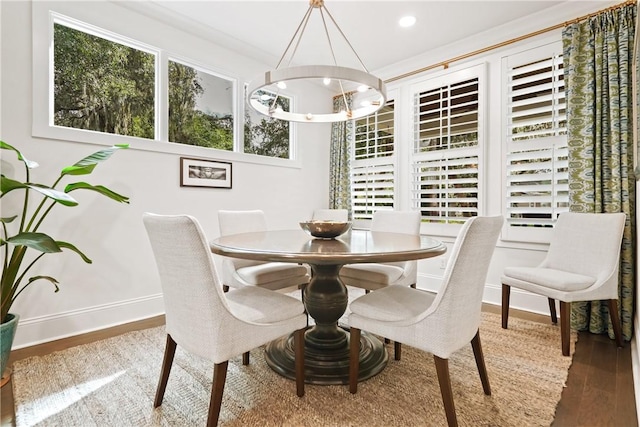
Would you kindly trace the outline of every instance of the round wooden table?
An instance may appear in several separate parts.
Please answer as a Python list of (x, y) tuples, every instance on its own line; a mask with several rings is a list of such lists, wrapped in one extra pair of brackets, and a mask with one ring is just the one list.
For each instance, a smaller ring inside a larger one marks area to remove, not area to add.
[[(231, 257), (263, 261), (302, 263), (309, 264), (312, 270), (312, 279), (305, 289), (303, 301), (308, 314), (316, 323), (305, 332), (305, 372), (306, 382), (316, 384), (347, 384), (349, 364), (349, 335), (345, 328), (339, 326), (338, 321), (345, 312), (348, 304), (347, 288), (339, 278), (339, 270), (344, 264), (391, 262), (415, 260), (441, 255), (447, 251), (442, 242), (428, 237), (394, 233), (353, 230), (335, 239), (316, 239), (301, 230), (280, 230), (273, 231), (244, 233), (220, 237), (210, 242), (211, 251), (216, 254)], [(359, 380), (364, 380), (380, 372), (386, 365), (388, 357), (382, 341), (372, 335), (363, 333), (361, 339)], [(266, 347), (266, 361), (272, 369), (289, 378), (295, 378), (295, 363), (292, 336), (271, 342)]]

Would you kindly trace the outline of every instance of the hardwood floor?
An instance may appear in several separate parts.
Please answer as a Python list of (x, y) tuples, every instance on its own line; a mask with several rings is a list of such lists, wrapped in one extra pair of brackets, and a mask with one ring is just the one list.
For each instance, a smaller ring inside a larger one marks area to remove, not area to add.
[[(631, 345), (626, 342), (624, 348), (618, 349), (613, 341), (605, 336), (580, 333), (567, 380), (567, 386), (563, 391), (552, 427), (638, 427), (634, 392), (631, 356)], [(129, 324), (13, 351), (10, 362), (29, 357), (46, 354), (78, 345), (103, 339), (130, 331), (154, 327), (164, 324), (164, 316), (154, 318)], [(2, 427), (15, 426), (15, 415), (11, 381), (1, 391), (1, 414), (0, 423)], [(548, 323), (548, 317), (512, 310), (510, 315)], [(485, 306), (485, 310), (498, 313), (500, 309), (496, 306)]]

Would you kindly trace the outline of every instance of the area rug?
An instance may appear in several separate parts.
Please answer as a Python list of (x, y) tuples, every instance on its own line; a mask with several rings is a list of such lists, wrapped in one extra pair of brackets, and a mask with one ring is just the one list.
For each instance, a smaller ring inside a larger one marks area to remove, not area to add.
[[(212, 364), (178, 349), (162, 406), (154, 410), (153, 401), (161, 365), (166, 334), (163, 327), (155, 327), (72, 348), (41, 357), (33, 357), (14, 363), (13, 382), (17, 427), (32, 426), (205, 426), (211, 387)], [(446, 426), (446, 421), (432, 355), (403, 345), (402, 361), (397, 362), (391, 356), (387, 367), (378, 375), (360, 384), (357, 395), (350, 394), (346, 386), (307, 385), (304, 398), (296, 397), (294, 382), (280, 376), (267, 366), (261, 348), (253, 351), (250, 365), (243, 367), (240, 357), (230, 360), (219, 425), (227, 426)], [(465, 426), (550, 426), (572, 359), (561, 355), (559, 329), (553, 326), (511, 317), (508, 331), (501, 328), (499, 314), (484, 313), (480, 331), (492, 392), (491, 396), (484, 396), (470, 344), (450, 358), (450, 373), (459, 424)], [(575, 350), (576, 332), (572, 336), (571, 351)]]

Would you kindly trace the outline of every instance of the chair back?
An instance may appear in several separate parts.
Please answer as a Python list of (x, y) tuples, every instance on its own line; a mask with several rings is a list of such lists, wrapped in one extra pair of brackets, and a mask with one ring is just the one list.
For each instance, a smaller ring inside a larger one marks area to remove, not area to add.
[[(418, 211), (387, 211), (379, 210), (374, 213), (372, 220), (371, 231), (389, 232), (405, 234), (418, 235), (420, 234), (421, 215)], [(406, 270), (410, 270), (412, 275), (415, 274), (417, 277), (417, 261), (402, 261), (398, 262), (390, 262), (385, 264), (398, 266)]]
[(450, 258), (445, 270), (443, 284), (431, 307), (439, 328), (443, 331), (449, 331), (440, 346), (446, 346), (452, 352), (467, 344), (475, 336), (481, 321), (481, 314), (482, 298), (489, 266), (503, 222), (503, 216), (492, 217), (472, 217), (467, 220), (458, 235), (450, 254)]
[(582, 213), (566, 212), (559, 215), (555, 226), (547, 255), (541, 266), (593, 277), (599, 282), (611, 281), (617, 283), (620, 251), (626, 217), (626, 213)]
[[(267, 231), (267, 224), (265, 215), (262, 210), (247, 210), (243, 211), (227, 210), (218, 210), (218, 216), (220, 235), (223, 236), (242, 233)], [(246, 260), (226, 257), (223, 262), (226, 268), (230, 268), (237, 269), (250, 266), (264, 264), (260, 261)], [(223, 271), (223, 279), (226, 279), (226, 273)]]
[(316, 209), (313, 213), (312, 219), (317, 220), (342, 221), (348, 221), (348, 209)]
[(216, 340), (225, 340), (227, 336), (219, 336), (224, 324), (228, 324), (231, 313), (224, 297), (207, 240), (197, 220), (189, 215), (160, 215), (149, 213), (143, 213), (143, 220), (157, 264), (164, 299), (166, 322), (166, 331), (178, 345), (193, 353), (210, 360), (216, 355)]
[(421, 219), (419, 211), (376, 211), (373, 216), (371, 227), (371, 231), (389, 232), (416, 235), (419, 235)]

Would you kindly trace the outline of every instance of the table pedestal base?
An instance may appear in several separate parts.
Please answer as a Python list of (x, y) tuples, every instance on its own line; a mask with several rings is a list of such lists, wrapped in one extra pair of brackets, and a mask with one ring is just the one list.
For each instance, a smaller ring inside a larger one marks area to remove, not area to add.
[[(310, 330), (305, 334), (305, 382), (311, 384), (327, 385), (348, 384), (349, 380), (349, 334), (346, 328), (338, 327), (343, 339), (336, 340), (332, 338), (332, 346), (327, 346), (326, 343), (319, 342), (313, 334), (309, 334)], [(361, 335), (360, 350), (360, 364), (359, 381), (365, 380), (379, 373), (386, 366), (388, 359), (387, 352), (382, 342), (374, 336), (363, 331)], [(270, 342), (266, 347), (266, 362), (276, 372), (288, 378), (295, 379), (295, 360), (293, 344), (293, 335)]]

